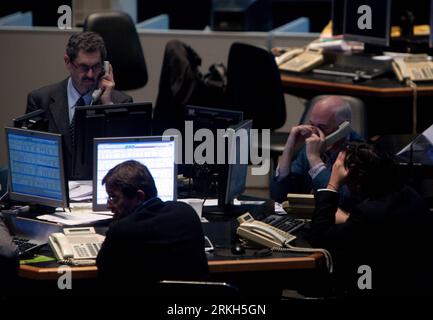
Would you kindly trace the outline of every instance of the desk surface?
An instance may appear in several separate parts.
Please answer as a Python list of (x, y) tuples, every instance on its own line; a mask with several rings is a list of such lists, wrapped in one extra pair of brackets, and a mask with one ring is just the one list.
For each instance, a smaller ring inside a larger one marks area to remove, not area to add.
[[(286, 270), (292, 270), (296, 269), (311, 270), (323, 267), (325, 262), (323, 254), (319, 253), (315, 253), (303, 255), (297, 254), (287, 254), (275, 253), (271, 256), (262, 258), (232, 258), (213, 260), (209, 259), (208, 263), (210, 273), (221, 273), (228, 272), (232, 273), (248, 271), (263, 271)], [(58, 273), (58, 267), (61, 266), (53, 262), (49, 263), (43, 263), (31, 265), (20, 265), (19, 277), (35, 280), (57, 280), (61, 274)], [(71, 267), (73, 279), (97, 278), (97, 266), (85, 266), (83, 267)]]
[[(400, 83), (395, 79), (385, 77), (369, 80), (359, 83), (353, 83), (351, 79), (352, 78), (313, 74), (312, 72), (301, 74), (297, 74), (282, 72), (281, 75), (282, 83), (285, 90), (289, 93), (298, 89), (302, 89), (318, 91), (325, 93), (336, 93), (359, 96), (366, 95), (371, 95), (382, 97), (413, 96), (413, 89)], [(417, 85), (417, 91), (418, 95), (433, 96), (433, 84), (420, 84)]]

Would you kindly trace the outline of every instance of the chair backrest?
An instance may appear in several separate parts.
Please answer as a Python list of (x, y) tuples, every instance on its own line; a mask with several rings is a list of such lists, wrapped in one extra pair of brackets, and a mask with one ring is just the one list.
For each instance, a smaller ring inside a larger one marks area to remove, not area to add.
[(89, 14), (84, 23), (84, 31), (92, 31), (101, 35), (104, 40), (107, 50), (107, 58), (113, 67), (116, 85), (116, 89), (123, 90), (130, 90), (140, 88), (147, 84), (148, 78), (147, 70), (142, 48), (135, 25), (129, 15), (123, 12), (113, 11), (108, 12), (96, 13)]
[[(350, 96), (337, 95), (349, 103), (351, 107), (352, 111), (352, 119), (351, 124), (352, 128), (364, 138), (368, 138), (367, 112), (364, 104), (362, 100), (358, 98)], [(302, 116), (301, 117), (299, 124), (307, 123), (309, 119), (309, 115), (311, 111), (311, 107), (319, 100), (331, 95), (320, 95), (316, 96), (307, 102)]]
[(161, 126), (161, 131), (156, 133), (162, 133), (163, 129), (170, 128), (178, 126), (178, 121), (183, 121), (183, 106), (191, 102), (194, 98), (195, 93), (200, 84), (201, 74), (198, 67), (201, 65), (201, 59), (197, 53), (188, 45), (178, 40), (171, 40), (166, 44), (159, 82), (158, 94), (155, 105), (154, 114), (154, 121), (157, 126)]
[(286, 110), (283, 90), (279, 71), (274, 58), (273, 54), (266, 49), (252, 45), (236, 42), (231, 45), (229, 53), (227, 72), (227, 92), (228, 100), (227, 107), (240, 110), (244, 112), (244, 118), (249, 119), (253, 119), (253, 124), (254, 128), (269, 129), (273, 130), (282, 127), (286, 120)]

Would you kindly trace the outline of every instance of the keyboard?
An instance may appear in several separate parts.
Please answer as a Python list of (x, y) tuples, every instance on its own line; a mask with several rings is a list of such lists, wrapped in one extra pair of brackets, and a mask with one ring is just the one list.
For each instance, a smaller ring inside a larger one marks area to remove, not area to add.
[(343, 76), (355, 78), (372, 79), (381, 75), (391, 70), (391, 66), (389, 61), (382, 61), (374, 60), (369, 57), (365, 56), (349, 55), (339, 55), (334, 63), (323, 65), (318, 67), (313, 70), (314, 73), (321, 74), (339, 76)]
[(271, 215), (262, 220), (262, 222), (263, 222), (284, 231), (288, 233), (292, 233), (300, 228), (306, 224), (303, 220), (300, 220), (288, 215)]
[(384, 74), (386, 70), (378, 68), (373, 68), (373, 69), (358, 67), (350, 66), (346, 66), (334, 64), (330, 64), (328, 65), (322, 66), (313, 70), (314, 73), (321, 74), (339, 76), (343, 76), (355, 78), (360, 77), (367, 79), (371, 79)]
[(36, 249), (42, 246), (40, 245), (42, 244), (37, 244), (30, 241), (30, 240), (17, 237), (15, 237), (14, 236), (13, 241), (18, 248), (19, 254), (20, 257), (31, 253)]

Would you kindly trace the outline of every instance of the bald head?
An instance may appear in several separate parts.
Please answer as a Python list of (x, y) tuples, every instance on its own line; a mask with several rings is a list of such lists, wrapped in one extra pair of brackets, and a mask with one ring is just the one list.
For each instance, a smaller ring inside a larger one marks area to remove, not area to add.
[(323, 131), (326, 136), (336, 130), (339, 125), (344, 121), (351, 121), (351, 109), (350, 104), (339, 96), (328, 96), (321, 99), (314, 104), (311, 111), (309, 119), (311, 124), (317, 127)]

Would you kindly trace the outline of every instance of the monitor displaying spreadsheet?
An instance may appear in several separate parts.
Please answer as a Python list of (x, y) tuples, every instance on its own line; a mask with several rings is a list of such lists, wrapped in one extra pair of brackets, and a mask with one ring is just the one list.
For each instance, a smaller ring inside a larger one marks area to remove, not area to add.
[(145, 165), (153, 176), (158, 193), (158, 197), (163, 201), (176, 200), (177, 178), (177, 169), (175, 161), (176, 152), (175, 137), (150, 136), (152, 137), (105, 138), (94, 138), (94, 159), (93, 190), (93, 211), (100, 211), (107, 210), (107, 194), (105, 188), (102, 184), (102, 180), (109, 170), (118, 164), (130, 160), (135, 160)]

